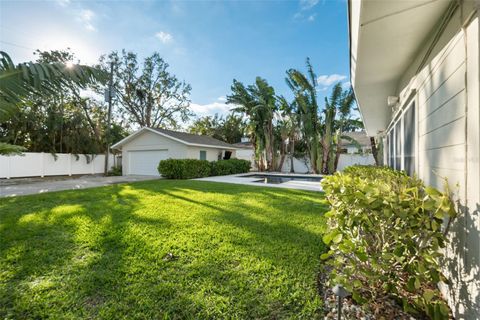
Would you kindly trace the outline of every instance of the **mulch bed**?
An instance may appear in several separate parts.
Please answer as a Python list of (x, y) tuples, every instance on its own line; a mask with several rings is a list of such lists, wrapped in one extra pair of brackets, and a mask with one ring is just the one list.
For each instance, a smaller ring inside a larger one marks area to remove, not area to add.
[[(423, 319), (421, 318), (416, 318), (409, 314), (403, 311), (402, 307), (394, 300), (386, 296), (382, 301), (377, 301), (374, 305), (370, 305), (367, 307), (358, 305), (351, 297), (343, 298), (342, 305), (342, 309), (341, 320), (366, 320), (381, 319), (388, 320), (392, 319), (397, 320), (410, 320)], [(329, 272), (328, 267), (322, 266), (317, 278), (317, 286), (319, 294), (322, 298), (324, 303), (324, 320), (337, 319), (337, 313), (338, 301), (331, 288), (327, 287), (326, 284)]]

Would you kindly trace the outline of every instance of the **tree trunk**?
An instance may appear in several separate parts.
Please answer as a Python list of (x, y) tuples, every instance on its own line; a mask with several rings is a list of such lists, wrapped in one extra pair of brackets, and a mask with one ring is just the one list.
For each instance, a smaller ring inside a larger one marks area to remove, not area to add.
[(291, 163), (290, 168), (290, 173), (295, 173), (294, 168), (294, 139), (291, 140), (290, 159)]
[(277, 167), (277, 171), (281, 172), (282, 170), (282, 169), (286, 155), (285, 149), (285, 145), (283, 142), (281, 145), (281, 150), (280, 148), (281, 155), (279, 165)]
[(340, 144), (341, 138), (339, 138), (337, 143), (335, 157), (334, 168), (334, 172), (337, 171), (337, 170), (339, 159), (341, 152), (341, 146)]
[(374, 137), (370, 137), (370, 140), (372, 151), (373, 156), (375, 161), (375, 165), (378, 166), (379, 166), (378, 155), (378, 150), (376, 144), (375, 138)]

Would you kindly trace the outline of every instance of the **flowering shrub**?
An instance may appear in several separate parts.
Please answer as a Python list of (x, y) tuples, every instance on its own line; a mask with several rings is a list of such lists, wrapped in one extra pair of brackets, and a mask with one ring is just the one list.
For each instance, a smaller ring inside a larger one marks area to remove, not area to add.
[(374, 302), (387, 294), (392, 295), (402, 302), (404, 309), (409, 312), (421, 312), (434, 319), (448, 319), (449, 310), (436, 285), (444, 279), (439, 263), (442, 257), (440, 249), (444, 247), (446, 242), (444, 221), (456, 217), (455, 207), (448, 194), (426, 186), (417, 177), (409, 177), (404, 173), (384, 167), (353, 166), (322, 179), (322, 185), (331, 208), (327, 215), (328, 230), (322, 239), (329, 247), (329, 251), (321, 256), (332, 269), (329, 280), (331, 285), (339, 283), (352, 293), (353, 298), (361, 304)]

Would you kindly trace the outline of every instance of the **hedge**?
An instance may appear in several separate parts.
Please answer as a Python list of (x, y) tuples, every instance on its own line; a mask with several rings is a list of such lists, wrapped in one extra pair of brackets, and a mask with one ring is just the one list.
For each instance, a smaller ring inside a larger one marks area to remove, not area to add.
[(441, 272), (440, 265), (443, 255), (440, 249), (445, 247), (447, 231), (444, 222), (456, 216), (454, 205), (449, 196), (448, 188), (446, 194), (426, 185), (419, 179), (385, 167), (353, 166), (322, 179), (322, 186), (332, 210), (326, 213), (328, 229), (323, 238), (330, 250), (321, 256), (332, 269), (329, 278), (329, 285), (341, 284), (352, 293), (354, 299), (361, 304), (371, 305), (386, 296), (392, 296), (402, 303), (405, 311), (423, 314), (435, 319), (448, 319), (449, 310), (436, 285), (445, 279)]
[(211, 175), (214, 176), (234, 174), (244, 173), (249, 172), (250, 168), (250, 162), (246, 160), (236, 159), (231, 159), (227, 160), (220, 160), (211, 162)]
[(210, 175), (211, 169), (210, 163), (206, 160), (188, 159), (168, 159), (160, 161), (158, 168), (159, 173), (164, 177), (171, 179), (189, 179), (196, 178), (205, 177)]
[(209, 176), (226, 175), (232, 174), (245, 173), (250, 170), (250, 162), (246, 160), (236, 159), (233, 158), (228, 160), (222, 160), (210, 162), (206, 160), (188, 159), (169, 159), (160, 161), (158, 168), (159, 173), (164, 177), (171, 179), (188, 179), (205, 177)]

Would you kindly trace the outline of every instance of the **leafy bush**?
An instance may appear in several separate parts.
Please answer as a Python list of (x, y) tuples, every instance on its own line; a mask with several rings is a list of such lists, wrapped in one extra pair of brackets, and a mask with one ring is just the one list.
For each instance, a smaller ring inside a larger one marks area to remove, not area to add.
[(120, 166), (117, 166), (113, 167), (108, 171), (107, 176), (121, 176), (122, 174), (122, 167)]
[(190, 159), (169, 159), (165, 160), (161, 160), (159, 164), (158, 169), (159, 173), (164, 177), (171, 179), (188, 179), (206, 177), (210, 175), (211, 169), (210, 163), (206, 160)]
[(424, 313), (434, 319), (448, 319), (449, 310), (436, 286), (440, 281), (444, 280), (439, 263), (442, 257), (440, 250), (446, 243), (445, 228), (441, 227), (445, 220), (455, 218), (456, 212), (448, 193), (442, 193), (433, 188), (425, 186), (421, 180), (408, 176), (404, 173), (383, 167), (354, 166), (323, 179), (322, 185), (332, 210), (327, 213), (328, 230), (322, 239), (329, 247), (329, 251), (321, 256), (332, 269), (329, 280), (330, 286), (339, 283), (352, 293), (354, 299), (359, 303), (372, 303), (387, 295), (392, 295), (402, 302), (405, 311)]
[(250, 161), (232, 158), (227, 160), (220, 160), (211, 162), (211, 175), (214, 176), (234, 174), (245, 173), (249, 171), (251, 166)]
[(171, 179), (188, 179), (206, 177), (211, 175), (213, 176), (235, 174), (248, 172), (250, 169), (250, 162), (246, 160), (235, 159), (223, 160), (208, 162), (207, 160), (187, 159), (168, 159), (160, 161), (158, 168), (159, 173), (164, 177)]

